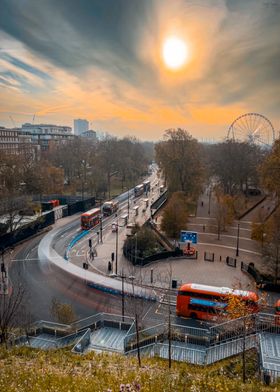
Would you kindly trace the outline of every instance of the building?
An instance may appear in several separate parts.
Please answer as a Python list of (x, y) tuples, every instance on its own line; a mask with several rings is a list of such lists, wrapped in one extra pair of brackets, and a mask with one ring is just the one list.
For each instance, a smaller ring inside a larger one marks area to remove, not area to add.
[(2, 151), (3, 152), (11, 154), (20, 154), (26, 152), (30, 152), (34, 153), (34, 146), (31, 139), (30, 135), (21, 134), (21, 129), (19, 128), (9, 129), (4, 127), (0, 127), (0, 155)]
[(89, 122), (85, 119), (75, 119), (74, 122), (74, 134), (78, 136), (82, 134), (80, 133), (87, 132), (89, 129)]
[(97, 136), (96, 131), (92, 130), (88, 130), (88, 131), (83, 132), (79, 135), (81, 136), (79, 137), (86, 138), (92, 141), (96, 141), (97, 140)]
[(64, 142), (75, 139), (72, 132), (72, 128), (67, 126), (61, 126), (49, 124), (34, 124), (26, 123), (22, 125), (21, 131), (21, 135), (25, 135), (30, 137), (33, 144), (40, 146), (40, 151), (45, 151), (49, 150), (51, 145), (64, 143)]

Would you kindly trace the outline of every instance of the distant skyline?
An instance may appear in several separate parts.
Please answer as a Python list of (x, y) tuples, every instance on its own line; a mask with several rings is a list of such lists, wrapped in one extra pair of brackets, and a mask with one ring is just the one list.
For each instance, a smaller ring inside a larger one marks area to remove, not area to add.
[[(25, 122), (36, 123), (51, 123), (73, 127), (73, 120), (80, 118), (89, 120), (90, 128), (120, 137), (131, 135), (143, 140), (159, 140), (167, 128), (186, 128), (194, 138), (220, 141), (226, 137), (228, 128), (235, 118), (247, 112), (256, 112), (264, 115), (273, 123), (277, 136), (280, 128), (279, 108), (280, 104), (280, 0), (78, 0), (0, 0), (0, 126), (13, 127), (12, 120), (19, 126)], [(168, 62), (164, 45), (170, 37), (179, 38), (184, 46), (183, 60), (174, 61), (179, 43)]]

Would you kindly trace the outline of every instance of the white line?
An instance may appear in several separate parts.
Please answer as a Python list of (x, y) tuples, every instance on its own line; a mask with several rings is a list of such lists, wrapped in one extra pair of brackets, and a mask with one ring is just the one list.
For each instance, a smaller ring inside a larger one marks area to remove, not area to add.
[[(211, 236), (217, 236), (217, 233), (200, 232), (199, 232), (196, 233), (201, 234), (203, 234)], [(221, 237), (233, 238), (236, 239), (236, 235), (234, 236), (228, 235), (221, 233), (220, 232)], [(254, 241), (250, 238), (244, 237), (239, 237), (240, 240)]]
[[(204, 224), (200, 223), (188, 223), (189, 227), (190, 225), (193, 226), (204, 226)], [(243, 228), (240, 227), (240, 232), (241, 230), (246, 231), (251, 231), (251, 229)], [(237, 229), (237, 226), (230, 226), (229, 229), (234, 228), (232, 229)], [(210, 225), (213, 227), (217, 227), (217, 225)]]
[[(217, 247), (231, 249), (236, 249), (236, 247), (229, 246), (216, 244), (210, 243), (199, 243), (199, 245), (204, 245), (214, 247), (216, 246)], [(261, 253), (249, 250), (239, 248), (239, 251), (244, 251), (242, 252), (250, 253), (258, 255), (262, 255)]]

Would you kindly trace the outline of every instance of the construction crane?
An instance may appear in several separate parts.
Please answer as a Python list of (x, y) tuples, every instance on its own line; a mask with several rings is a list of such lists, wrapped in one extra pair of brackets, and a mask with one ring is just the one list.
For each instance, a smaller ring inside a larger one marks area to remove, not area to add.
[(16, 128), (16, 125), (14, 120), (12, 116), (10, 115), (9, 117), (12, 123), (14, 128)]

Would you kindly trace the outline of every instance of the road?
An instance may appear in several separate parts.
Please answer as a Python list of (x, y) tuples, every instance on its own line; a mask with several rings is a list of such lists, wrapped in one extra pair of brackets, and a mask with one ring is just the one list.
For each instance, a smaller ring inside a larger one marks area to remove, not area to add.
[[(101, 312), (121, 314), (122, 310), (122, 301), (121, 296), (108, 294), (94, 289), (87, 286), (86, 282), (72, 276), (59, 269), (48, 261), (40, 261), (38, 257), (38, 245), (43, 236), (43, 234), (16, 247), (9, 264), (9, 273), (12, 284), (17, 284), (18, 280), (25, 285), (26, 297), (26, 301), (30, 310), (30, 315), (33, 320), (53, 320), (50, 310), (52, 300), (55, 298), (61, 302), (71, 304), (77, 319), (83, 318)], [(148, 301), (125, 298), (124, 307), (125, 315), (133, 316), (136, 306), (146, 327), (160, 322), (167, 317), (168, 312), (168, 308), (165, 304)], [(56, 250), (60, 255), (64, 255), (67, 246), (71, 240), (80, 229), (80, 219), (78, 217), (64, 226), (59, 236), (56, 240), (54, 246)], [(197, 323), (192, 320), (187, 321), (176, 318), (174, 305), (172, 308), (172, 318), (176, 323), (192, 325)], [(114, 217), (107, 217), (103, 223), (104, 233), (110, 229)], [(126, 195), (123, 195), (121, 204), (125, 210), (126, 206)], [(93, 236), (97, 239), (97, 229), (94, 229)], [(81, 245), (87, 250), (88, 244), (85, 243)]]

